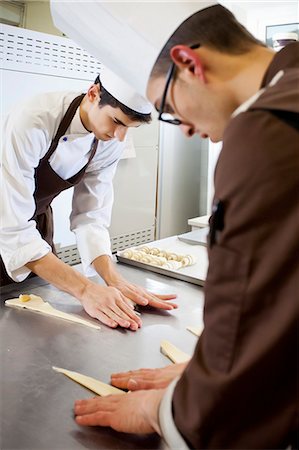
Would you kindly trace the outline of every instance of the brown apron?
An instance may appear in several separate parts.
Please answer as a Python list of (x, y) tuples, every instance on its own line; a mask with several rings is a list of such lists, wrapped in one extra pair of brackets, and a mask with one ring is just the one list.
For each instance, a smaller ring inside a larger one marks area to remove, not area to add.
[[(36, 208), (33, 218), (36, 222), (36, 226), (42, 237), (52, 248), (55, 254), (53, 239), (53, 217), (51, 203), (56, 196), (63, 191), (79, 183), (83, 177), (88, 166), (95, 154), (97, 147), (98, 141), (95, 137), (92, 143), (90, 155), (87, 163), (78, 173), (67, 180), (63, 180), (50, 166), (49, 159), (56, 149), (60, 139), (65, 133), (69, 126), (75, 114), (83, 99), (85, 94), (81, 94), (72, 101), (62, 120), (47, 152), (40, 162), (35, 171), (35, 184), (36, 188), (34, 194)], [(1, 286), (15, 282), (8, 276), (1, 257), (0, 259)]]

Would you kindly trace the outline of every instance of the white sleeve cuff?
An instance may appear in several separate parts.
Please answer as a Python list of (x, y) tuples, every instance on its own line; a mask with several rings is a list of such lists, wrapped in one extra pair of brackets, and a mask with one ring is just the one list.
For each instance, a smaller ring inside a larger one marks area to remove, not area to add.
[(111, 249), (110, 236), (108, 230), (95, 224), (88, 224), (73, 230), (76, 235), (78, 250), (80, 254), (83, 269), (85, 276), (90, 277), (98, 274), (93, 267), (92, 262), (98, 257), (104, 255), (112, 256)]
[(175, 423), (173, 419), (172, 410), (172, 399), (174, 390), (179, 379), (179, 376), (169, 385), (161, 401), (159, 409), (159, 424), (162, 435), (167, 445), (171, 449), (178, 449), (182, 450), (189, 449), (185, 441), (181, 435), (176, 427)]
[(8, 275), (16, 282), (20, 282), (27, 278), (31, 271), (25, 266), (28, 262), (35, 261), (43, 257), (47, 254), (52, 251), (50, 245), (45, 241), (41, 239), (35, 239), (17, 250), (10, 256), (2, 255), (6, 270)]

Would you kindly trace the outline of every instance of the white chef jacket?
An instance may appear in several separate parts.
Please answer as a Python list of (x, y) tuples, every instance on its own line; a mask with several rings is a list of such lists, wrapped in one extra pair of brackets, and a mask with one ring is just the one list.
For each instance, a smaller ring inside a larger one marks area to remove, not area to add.
[[(31, 219), (35, 211), (35, 203), (33, 195), (35, 190), (35, 169), (47, 151), (59, 125), (67, 109), (74, 98), (81, 94), (77, 92), (56, 92), (41, 94), (16, 106), (7, 116), (3, 124), (3, 136), (1, 150), (1, 200), (0, 252), (8, 274), (15, 281), (22, 281), (29, 275), (30, 271), (25, 264), (45, 256), (52, 249), (41, 236), (36, 227), (36, 222)], [(99, 142), (97, 150), (80, 183), (74, 187), (70, 228), (74, 231), (85, 274), (88, 276), (96, 274), (90, 263), (97, 257), (103, 255), (111, 255), (110, 240), (107, 228), (110, 224), (113, 201), (113, 187), (112, 182), (118, 162), (124, 149), (125, 144), (114, 139), (108, 142)], [(60, 140), (57, 148), (49, 161), (52, 168), (60, 177), (66, 180), (80, 171), (87, 164), (94, 135), (84, 128), (80, 119), (79, 107), (66, 133)]]

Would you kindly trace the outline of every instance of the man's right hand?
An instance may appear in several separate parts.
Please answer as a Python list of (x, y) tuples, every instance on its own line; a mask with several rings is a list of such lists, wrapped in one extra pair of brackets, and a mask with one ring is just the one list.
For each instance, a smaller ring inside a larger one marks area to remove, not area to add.
[(113, 328), (119, 326), (133, 330), (137, 330), (142, 324), (141, 320), (135, 312), (132, 303), (116, 288), (112, 287), (102, 286), (92, 282), (76, 270), (57, 258), (54, 254), (50, 252), (42, 258), (31, 262), (26, 265), (31, 271), (63, 291), (67, 292), (77, 298), (82, 304), (87, 313), (92, 317)]
[(131, 391), (139, 390), (154, 389), (161, 389), (165, 388), (170, 384), (172, 380), (178, 376), (180, 376), (186, 367), (188, 363), (181, 363), (179, 364), (172, 364), (163, 368), (153, 369), (142, 369), (121, 373), (116, 373), (111, 375), (111, 384), (119, 388), (123, 389), (127, 389)]
[(136, 331), (142, 324), (140, 317), (134, 312), (134, 308), (131, 302), (129, 302), (119, 290), (113, 287), (101, 286), (94, 283), (89, 283), (85, 288), (80, 300), (85, 310), (91, 317), (96, 318), (107, 326), (114, 328), (118, 326), (131, 329), (131, 330)]

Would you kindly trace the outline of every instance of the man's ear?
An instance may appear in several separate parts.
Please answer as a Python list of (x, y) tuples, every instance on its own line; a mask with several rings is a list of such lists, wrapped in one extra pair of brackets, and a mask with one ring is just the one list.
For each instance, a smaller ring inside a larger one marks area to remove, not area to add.
[(98, 101), (100, 100), (100, 96), (101, 92), (100, 93), (100, 88), (99, 84), (94, 84), (88, 89), (87, 94), (88, 98), (91, 102)]
[(187, 46), (183, 45), (176, 45), (170, 50), (170, 55), (174, 63), (182, 70), (186, 70), (200, 78), (201, 82), (206, 82), (206, 78), (205, 76), (203, 64), (199, 55), (195, 50)]

